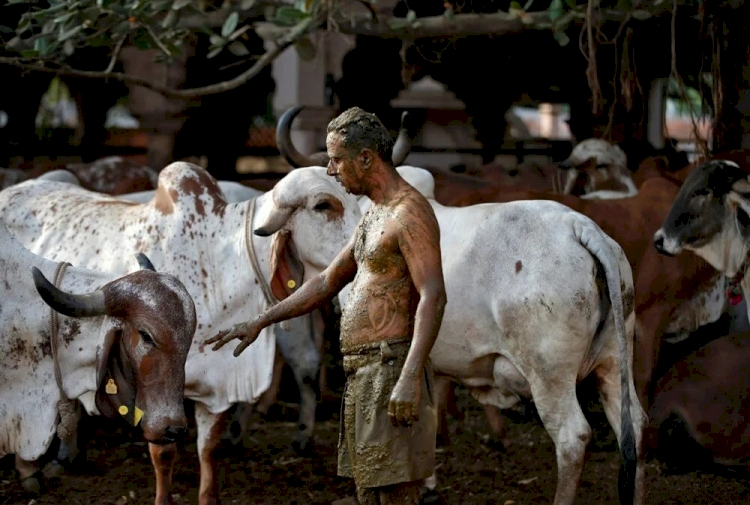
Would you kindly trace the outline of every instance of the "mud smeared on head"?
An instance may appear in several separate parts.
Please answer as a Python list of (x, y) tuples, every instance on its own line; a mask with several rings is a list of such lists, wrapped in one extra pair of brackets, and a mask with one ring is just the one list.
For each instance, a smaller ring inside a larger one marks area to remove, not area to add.
[(335, 118), (328, 124), (327, 134), (335, 133), (341, 136), (343, 146), (354, 156), (358, 155), (363, 149), (369, 149), (378, 154), (381, 159), (388, 163), (392, 163), (393, 141), (388, 130), (376, 116), (357, 107), (352, 107)]

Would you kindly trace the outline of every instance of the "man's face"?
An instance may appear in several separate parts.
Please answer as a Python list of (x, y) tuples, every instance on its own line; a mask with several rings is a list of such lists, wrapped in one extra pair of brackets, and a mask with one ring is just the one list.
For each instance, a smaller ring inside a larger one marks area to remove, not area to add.
[(341, 135), (336, 133), (329, 133), (326, 140), (329, 161), (327, 169), (327, 174), (334, 177), (344, 186), (348, 193), (355, 195), (359, 195), (363, 194), (362, 178), (364, 177), (364, 170), (357, 157), (352, 157), (349, 152), (343, 145), (343, 139)]

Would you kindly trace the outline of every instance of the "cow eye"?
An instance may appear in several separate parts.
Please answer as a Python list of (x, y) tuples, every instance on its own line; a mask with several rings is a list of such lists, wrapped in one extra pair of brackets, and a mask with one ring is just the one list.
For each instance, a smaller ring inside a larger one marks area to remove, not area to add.
[(322, 212), (327, 211), (332, 209), (332, 205), (327, 201), (322, 201), (315, 205), (314, 210), (317, 211)]
[(144, 343), (151, 345), (155, 345), (155, 343), (153, 339), (147, 332), (143, 330), (139, 330), (139, 334), (141, 337)]

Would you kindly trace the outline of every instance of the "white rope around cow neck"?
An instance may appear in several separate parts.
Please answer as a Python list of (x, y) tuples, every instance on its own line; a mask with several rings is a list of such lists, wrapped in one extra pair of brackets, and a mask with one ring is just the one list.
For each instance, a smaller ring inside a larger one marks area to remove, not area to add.
[(247, 217), (245, 223), (245, 229), (246, 247), (249, 259), (255, 275), (258, 279), (265, 298), (268, 305), (271, 306), (276, 304), (275, 297), (272, 292), (270, 286), (266, 281), (261, 272), (260, 267), (252, 238), (252, 222), (254, 218), (256, 197), (248, 201), (248, 208)]
[[(62, 440), (69, 440), (75, 432), (77, 425), (76, 406), (74, 400), (69, 399), (64, 392), (61, 372), (58, 357), (58, 337), (59, 325), (58, 312), (50, 307), (51, 320), (50, 329), (50, 340), (52, 356), (53, 358), (55, 379), (60, 392), (60, 397), (57, 407), (60, 417), (60, 421), (57, 426), (57, 435)], [(56, 268), (54, 279), (54, 286), (59, 289), (66, 268), (72, 264), (65, 262), (59, 262)]]

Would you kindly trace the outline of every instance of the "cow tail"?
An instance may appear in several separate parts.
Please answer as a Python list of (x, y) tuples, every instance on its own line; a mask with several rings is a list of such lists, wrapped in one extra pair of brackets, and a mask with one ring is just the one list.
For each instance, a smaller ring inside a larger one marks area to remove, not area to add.
[(619, 265), (614, 252), (599, 229), (586, 223), (577, 223), (574, 227), (577, 236), (580, 242), (600, 263), (604, 268), (617, 336), (620, 358), (621, 386), (621, 420), (620, 467), (618, 479), (618, 491), (620, 503), (632, 505), (634, 500), (637, 463), (637, 458), (635, 430), (631, 415), (630, 383), (632, 379), (630, 373), (625, 317), (621, 289), (621, 281)]

